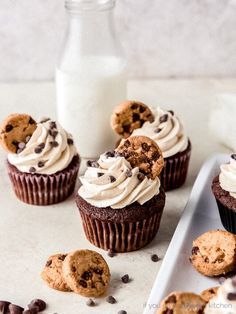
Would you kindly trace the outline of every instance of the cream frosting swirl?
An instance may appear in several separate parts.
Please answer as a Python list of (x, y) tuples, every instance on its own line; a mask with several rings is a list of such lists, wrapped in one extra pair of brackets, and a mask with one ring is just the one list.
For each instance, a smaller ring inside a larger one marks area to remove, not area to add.
[(172, 111), (165, 111), (158, 107), (153, 112), (155, 118), (153, 122), (148, 121), (144, 123), (142, 127), (137, 129), (133, 131), (132, 135), (144, 135), (149, 137), (155, 141), (158, 145), (162, 151), (164, 158), (167, 158), (185, 150), (188, 145), (188, 138), (184, 132), (183, 126), (181, 122), (178, 117), (176, 117)]
[(234, 198), (236, 198), (236, 154), (233, 154), (230, 159), (230, 162), (226, 164), (221, 165), (220, 169), (221, 169), (220, 175), (219, 176), (219, 180), (221, 188), (226, 191)]
[(219, 289), (218, 289), (216, 297), (213, 297), (207, 305), (204, 311), (205, 314), (232, 314), (236, 313), (236, 277), (232, 278), (234, 279), (227, 279)]
[(123, 157), (109, 157), (105, 154), (100, 156), (100, 157), (95, 167), (88, 167), (84, 175), (80, 178), (82, 185), (78, 192), (80, 196), (93, 206), (100, 207), (105, 207), (109, 206), (115, 209), (123, 208), (137, 201), (141, 205), (148, 201), (155, 195), (159, 194), (160, 186), (160, 181), (158, 177), (153, 180), (148, 178), (139, 172), (139, 167), (132, 168), (129, 162)]
[(69, 165), (73, 158), (77, 153), (72, 138), (60, 125), (60, 124), (49, 119), (38, 123), (36, 129), (22, 151), (17, 154), (8, 153), (8, 161), (18, 169), (22, 172), (29, 172), (48, 175), (53, 174), (64, 169)]

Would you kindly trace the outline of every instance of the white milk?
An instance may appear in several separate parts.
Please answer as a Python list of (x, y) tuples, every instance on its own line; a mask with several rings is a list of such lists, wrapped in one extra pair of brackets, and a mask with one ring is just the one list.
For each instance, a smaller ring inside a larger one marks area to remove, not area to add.
[(109, 149), (113, 149), (115, 145), (116, 137), (110, 126), (110, 119), (112, 111), (117, 104), (126, 99), (126, 77), (125, 64), (122, 59), (114, 57), (87, 56), (79, 59), (79, 64), (63, 67), (63, 64), (56, 72), (57, 96), (57, 111), (58, 119), (62, 126), (72, 134), (75, 140), (76, 145), (81, 156), (85, 158), (96, 158), (102, 153)]

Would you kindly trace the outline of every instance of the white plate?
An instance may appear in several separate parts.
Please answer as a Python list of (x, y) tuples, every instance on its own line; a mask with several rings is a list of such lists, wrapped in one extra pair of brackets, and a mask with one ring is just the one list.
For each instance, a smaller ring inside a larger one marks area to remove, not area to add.
[(211, 185), (213, 177), (219, 173), (219, 165), (230, 160), (228, 155), (217, 154), (205, 162), (195, 182), (188, 202), (171, 241), (159, 272), (153, 287), (145, 309), (143, 314), (152, 314), (156, 313), (157, 308), (163, 298), (171, 292), (177, 290), (194, 292), (198, 293), (203, 290), (213, 286), (219, 285), (218, 279), (205, 277), (197, 272), (192, 266), (189, 261), (189, 257), (191, 253), (192, 241), (198, 236), (204, 232), (214, 229), (223, 229), (220, 219), (215, 199), (211, 191)]

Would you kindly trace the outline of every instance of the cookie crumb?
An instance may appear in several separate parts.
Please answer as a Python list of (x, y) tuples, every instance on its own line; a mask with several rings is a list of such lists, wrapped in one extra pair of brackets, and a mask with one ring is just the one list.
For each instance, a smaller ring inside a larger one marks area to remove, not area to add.
[(122, 282), (126, 284), (127, 283), (130, 281), (129, 275), (127, 274), (125, 274), (125, 275), (121, 277)]

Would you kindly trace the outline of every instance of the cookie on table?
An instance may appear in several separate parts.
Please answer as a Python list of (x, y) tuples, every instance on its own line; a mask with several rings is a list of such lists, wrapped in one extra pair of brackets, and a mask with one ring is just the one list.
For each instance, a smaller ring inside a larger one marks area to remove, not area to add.
[(0, 142), (5, 150), (6, 150), (11, 153), (17, 153), (18, 150), (21, 149), (21, 145), (24, 146), (36, 129), (37, 125), (35, 121), (30, 115), (25, 114), (21, 114), (15, 113), (17, 114), (12, 114), (7, 117), (2, 123), (0, 127)]
[(133, 136), (122, 140), (118, 147), (116, 148), (116, 152), (120, 155), (124, 157), (129, 161), (132, 167), (138, 167), (142, 173), (153, 179), (158, 176), (161, 172), (163, 168), (164, 164), (164, 160), (160, 149), (156, 143), (148, 137), (144, 136)]
[(219, 288), (220, 287), (212, 287), (210, 288), (209, 288), (205, 290), (203, 290), (200, 294), (201, 297), (208, 303), (210, 300), (211, 299), (216, 296), (217, 292)]
[(67, 283), (72, 290), (77, 293), (86, 297), (96, 297), (101, 295), (107, 290), (110, 279), (110, 273), (109, 268), (106, 262), (101, 255), (94, 251), (90, 250), (78, 250), (67, 255), (64, 261), (63, 266), (63, 275)]
[(161, 303), (159, 308), (156, 313), (157, 314), (202, 314), (205, 307), (206, 303), (199, 295), (193, 293), (187, 292), (173, 292), (167, 296)]
[(192, 255), (190, 257), (190, 261), (197, 271), (204, 275), (209, 276), (216, 276), (230, 272), (234, 270), (236, 265), (235, 253), (236, 251), (236, 237), (232, 234), (226, 231), (220, 230), (213, 230), (207, 232), (203, 234), (193, 241)]
[(142, 103), (137, 101), (133, 101), (127, 100), (116, 107), (111, 117), (111, 125), (113, 130), (120, 135), (125, 138), (129, 137), (135, 129), (142, 127), (142, 125), (147, 121), (152, 122), (154, 121), (154, 117), (149, 107)]
[(50, 256), (47, 261), (44, 269), (42, 273), (41, 274), (41, 278), (52, 288), (61, 291), (63, 291), (68, 292), (72, 290), (70, 288), (65, 281), (62, 274), (62, 268), (63, 262), (66, 258), (66, 254), (57, 254)]

